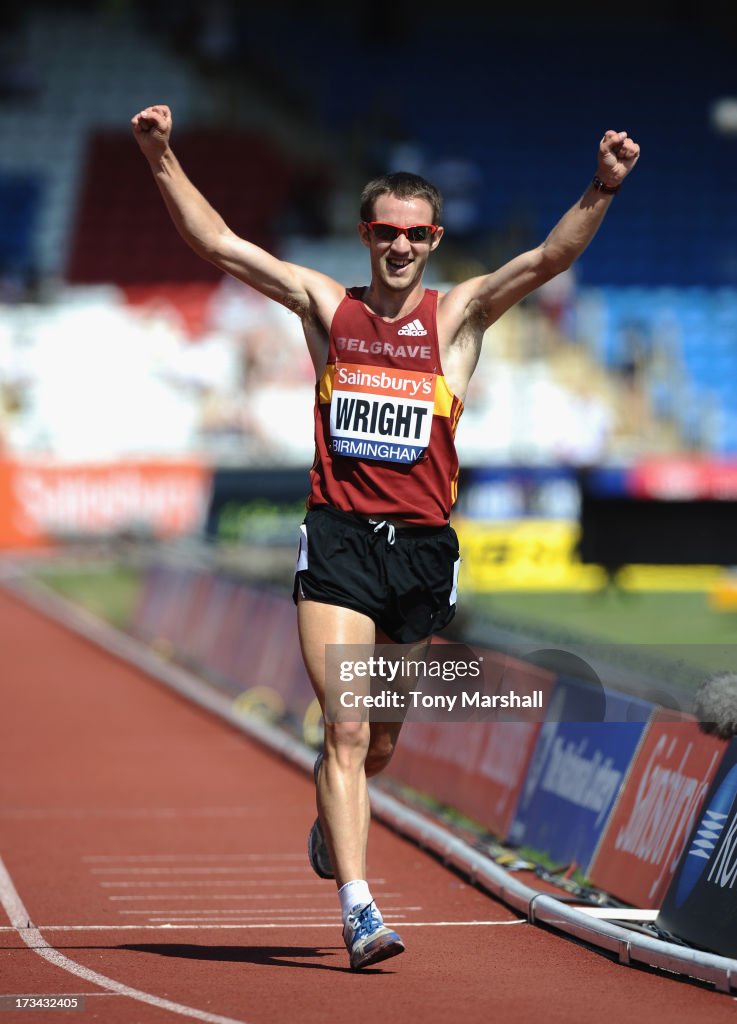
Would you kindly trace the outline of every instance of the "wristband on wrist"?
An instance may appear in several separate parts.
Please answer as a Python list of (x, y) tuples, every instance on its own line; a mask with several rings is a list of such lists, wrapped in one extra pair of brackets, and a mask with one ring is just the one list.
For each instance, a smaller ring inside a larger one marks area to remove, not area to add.
[(594, 175), (592, 183), (594, 188), (598, 191), (605, 194), (612, 195), (616, 194), (620, 189), (620, 184), (613, 187), (608, 186), (602, 181), (598, 175)]

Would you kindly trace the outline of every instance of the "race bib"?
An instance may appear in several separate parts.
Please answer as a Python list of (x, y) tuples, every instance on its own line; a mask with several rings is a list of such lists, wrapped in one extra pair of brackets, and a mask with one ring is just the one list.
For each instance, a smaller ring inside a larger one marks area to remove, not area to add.
[(435, 400), (436, 375), (427, 372), (339, 363), (335, 368), (330, 409), (331, 450), (337, 454), (359, 458), (412, 464), (422, 457), (430, 441)]

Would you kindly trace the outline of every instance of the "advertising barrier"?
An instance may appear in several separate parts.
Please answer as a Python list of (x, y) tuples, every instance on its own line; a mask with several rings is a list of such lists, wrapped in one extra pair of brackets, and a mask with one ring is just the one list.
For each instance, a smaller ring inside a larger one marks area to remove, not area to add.
[(302, 722), (313, 704), (314, 695), (303, 665), (296, 627), (296, 610), (290, 599), (263, 589), (256, 589), (242, 580), (208, 570), (174, 565), (159, 565), (149, 571), (134, 617), (133, 628), (134, 634), (184, 664), (199, 671), (237, 699), (244, 708), (249, 705), (251, 693), (257, 693), (260, 704), (271, 705), (293, 721)]
[(602, 708), (601, 691), (574, 678), (560, 676), (549, 705), (547, 719), (540, 730), (509, 833), (510, 841), (546, 853), (555, 860), (575, 862), (584, 872), (588, 867), (642, 736), (653, 705), (605, 689), (607, 721), (595, 720), (598, 709)]
[(247, 537), (251, 543), (271, 542), (292, 544), (305, 511), (305, 501), (309, 488), (309, 479), (306, 470), (286, 467), (277, 469), (257, 468), (217, 468), (213, 475), (211, 494), (204, 530), (207, 540), (230, 543), (238, 543)]
[(480, 592), (523, 590), (550, 590), (587, 591), (600, 589), (606, 583), (606, 575), (599, 565), (583, 565), (578, 554), (580, 528), (577, 522), (527, 518), (516, 520), (488, 522), (468, 520), (456, 515), (453, 520), (464, 556), (462, 568), (464, 586)]
[(583, 562), (607, 565), (613, 570), (629, 564), (700, 566), (712, 565), (731, 566), (737, 562), (737, 540), (732, 526), (737, 510), (737, 461), (733, 458), (709, 458), (687, 455), (652, 457), (622, 470), (610, 467), (594, 468), (581, 474), (581, 535), (580, 552)]
[(588, 873), (593, 883), (623, 900), (641, 908), (660, 908), (686, 842), (726, 747), (726, 742), (703, 733), (694, 718), (662, 710), (655, 712)]
[[(402, 729), (401, 740), (388, 770), (389, 776), (453, 807), (500, 837), (506, 837), (541, 723), (533, 720), (509, 720), (511, 716), (501, 713), (495, 717), (474, 721), (408, 721)], [(522, 695), (542, 690), (545, 705), (554, 686), (554, 675), (548, 671), (488, 649), (473, 648), (483, 659), (490, 689), (511, 688)]]
[(716, 776), (703, 803), (704, 808), (691, 833), (656, 922), (658, 926), (701, 948), (730, 957), (737, 956), (737, 821), (737, 739), (731, 739)]
[(39, 460), (0, 460), (0, 548), (39, 548), (53, 542), (56, 538), (113, 536), (129, 532), (161, 539), (196, 532), (203, 526), (210, 494), (211, 469), (192, 459), (174, 461), (136, 460), (107, 464), (69, 465)]

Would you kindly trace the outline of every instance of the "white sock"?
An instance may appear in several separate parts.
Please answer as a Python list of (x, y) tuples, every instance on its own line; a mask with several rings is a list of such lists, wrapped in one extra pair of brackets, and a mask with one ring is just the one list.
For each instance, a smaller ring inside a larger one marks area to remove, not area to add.
[(372, 898), (367, 881), (361, 879), (350, 881), (344, 884), (338, 891), (341, 907), (343, 923), (345, 922), (349, 913), (357, 906), (362, 907), (372, 902)]

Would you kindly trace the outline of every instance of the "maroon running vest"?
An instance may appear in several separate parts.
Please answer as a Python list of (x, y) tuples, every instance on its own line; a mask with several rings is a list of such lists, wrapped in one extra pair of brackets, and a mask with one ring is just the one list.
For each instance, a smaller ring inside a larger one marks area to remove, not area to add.
[(323, 504), (367, 516), (400, 518), (415, 525), (436, 526), (447, 524), (457, 494), (458, 462), (453, 439), (464, 404), (450, 391), (442, 372), (437, 333), (437, 290), (426, 290), (418, 306), (402, 319), (389, 323), (369, 311), (361, 300), (362, 287), (348, 290), (331, 323), (327, 364), (316, 388), (315, 417), (316, 458), (312, 469), (308, 508)]

